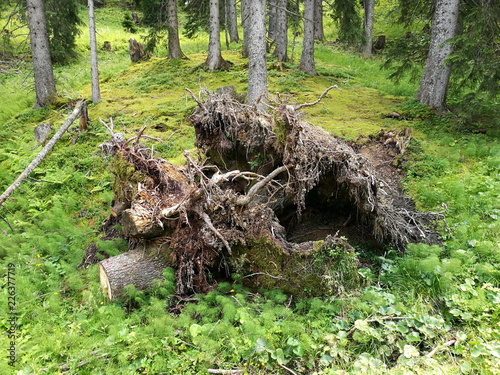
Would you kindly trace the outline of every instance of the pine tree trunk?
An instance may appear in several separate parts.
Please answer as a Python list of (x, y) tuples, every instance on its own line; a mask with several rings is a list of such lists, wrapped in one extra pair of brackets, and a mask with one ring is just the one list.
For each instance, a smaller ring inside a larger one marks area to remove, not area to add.
[(317, 0), (315, 1), (314, 12), (314, 37), (315, 39), (320, 41), (324, 41), (325, 37), (324, 38), (323, 16), (323, 0)]
[(35, 108), (43, 107), (49, 104), (54, 98), (56, 94), (56, 89), (52, 66), (46, 20), (43, 0), (27, 0), (27, 10), (30, 34), (31, 49), (34, 72), (36, 100)]
[[(267, 77), (266, 54), (266, 26), (265, 28), (266, 15), (265, 11), (266, 7), (266, 0), (252, 0), (249, 5), (249, 27), (248, 38), (250, 38), (248, 43), (249, 61), (248, 84), (248, 100), (251, 105), (264, 98), (263, 97), (267, 91)], [(263, 110), (263, 104), (257, 106)]]
[(437, 2), (432, 24), (430, 45), (423, 76), (420, 85), (417, 95), (417, 99), (422, 103), (433, 107), (439, 110), (445, 108), (446, 97), (450, 75), (450, 65), (445, 65), (445, 61), (452, 52), (452, 46), (447, 41), (456, 35), (458, 22), (459, 0), (438, 0)]
[(315, 0), (305, 0), (304, 17), (304, 29), (303, 46), (300, 63), (298, 69), (308, 73), (311, 75), (316, 75), (314, 56), (314, 18)]
[(268, 0), (268, 10), (269, 8), (268, 15), (268, 38), (272, 40), (274, 40), (276, 35), (276, 30), (279, 26), (279, 24), (277, 18), (277, 4), (279, 0)]
[(243, 41), (242, 52), (241, 52), (243, 57), (248, 57), (249, 52), (248, 51), (249, 29), (249, 23), (248, 25), (249, 17), (249, 10), (250, 2), (253, 0), (241, 0), (241, 12), (243, 31)]
[(172, 59), (184, 58), (185, 56), (182, 51), (180, 45), (178, 26), (177, 5), (177, 0), (169, 0), (167, 5), (168, 9), (167, 19), (168, 31), (168, 53), (167, 58)]
[(237, 24), (236, 0), (225, 0), (226, 22), (226, 27), (229, 33), (229, 41), (232, 43), (239, 43), (239, 38)]
[(364, 37), (365, 39), (362, 48), (362, 53), (366, 56), (372, 56), (372, 36), (374, 21), (374, 14), (375, 0), (364, 0)]
[(94, 0), (88, 0), (88, 6), (89, 28), (90, 41), (91, 63), (91, 70), (92, 92), (92, 101), (95, 103), (99, 102), (101, 98), (100, 93), (98, 64), (97, 53), (96, 30), (95, 26), (94, 7)]
[(222, 58), (221, 51), (220, 33), (219, 10), (219, 0), (210, 0), (210, 14), (209, 18), (210, 28), (209, 44), (208, 51), (208, 56), (205, 64), (207, 67), (209, 72), (213, 72), (217, 70), (225, 69), (227, 66), (227, 62)]
[(286, 11), (287, 7), (288, 0), (276, 0), (276, 29), (274, 35), (275, 45), (275, 49), (273, 53), (276, 57), (278, 61), (284, 62), (288, 61), (287, 49), (288, 43), (288, 19)]

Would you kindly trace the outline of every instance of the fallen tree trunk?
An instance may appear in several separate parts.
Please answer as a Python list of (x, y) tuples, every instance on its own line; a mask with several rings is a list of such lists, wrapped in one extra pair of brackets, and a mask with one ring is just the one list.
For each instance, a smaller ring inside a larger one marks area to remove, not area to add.
[(99, 276), (102, 289), (109, 300), (122, 297), (124, 294), (124, 290), (127, 285), (133, 285), (138, 290), (145, 290), (151, 287), (153, 280), (163, 280), (163, 273), (164, 269), (172, 264), (172, 260), (165, 253), (151, 250), (135, 249), (125, 253), (106, 259), (99, 263)]
[(76, 105), (74, 109), (68, 118), (51, 139), (42, 149), (32, 161), (18, 177), (6, 190), (0, 197), (0, 207), (8, 198), (21, 184), (40, 163), (54, 146), (55, 144), (62, 136), (81, 113), (84, 106), (85, 102), (84, 100), (80, 100)]

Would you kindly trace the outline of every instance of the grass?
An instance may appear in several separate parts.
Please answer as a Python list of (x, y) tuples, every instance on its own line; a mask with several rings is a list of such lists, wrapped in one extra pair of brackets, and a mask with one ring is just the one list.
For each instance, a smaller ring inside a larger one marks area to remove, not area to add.
[[(346, 139), (376, 133), (381, 128), (413, 127), (415, 137), (404, 165), (408, 176), (404, 186), (421, 210), (445, 211), (447, 225), (442, 227), (442, 246), (410, 245), (404, 255), (388, 248), (382, 255), (361, 254), (371, 258), (372, 266), (363, 275), (369, 286), (350, 295), (294, 300), (279, 291), (250, 291), (237, 284), (220, 283), (217, 289), (205, 295), (193, 296), (197, 303), (186, 303), (180, 313), (167, 311), (172, 300), (173, 270), (165, 270), (165, 281), (147, 292), (129, 290), (126, 298), (110, 303), (104, 299), (97, 277), (97, 267), (79, 268), (86, 246), (99, 237), (99, 227), (108, 215), (112, 197), (111, 159), (102, 156), (97, 146), (110, 138), (100, 120), (114, 119), (115, 129), (130, 136), (147, 124), (147, 134), (164, 139), (164, 144), (154, 143), (155, 151), (177, 163), (182, 163), (182, 150), (193, 148), (194, 134), (187, 120), (195, 104), (183, 88), (189, 88), (196, 93), (231, 84), (239, 91), (246, 91), (246, 61), (240, 55), (236, 44), (223, 51), (223, 56), (235, 63), (229, 71), (210, 74), (196, 68), (205, 59), (206, 37), (180, 43), (190, 60), (167, 61), (162, 47), (151, 61), (130, 64), (127, 40), (135, 35), (121, 31), (120, 14), (107, 8), (97, 10), (100, 44), (109, 39), (114, 47), (111, 52), (100, 51), (102, 102), (88, 106), (92, 125), (72, 146), (73, 130), (67, 133), (0, 211), (0, 257), (6, 284), (8, 263), (15, 263), (17, 374), (61, 373), (98, 374), (204, 374), (208, 368), (239, 369), (248, 374), (288, 374), (290, 369), (299, 374), (497, 374), (500, 351), (500, 255), (500, 147), (495, 129), (478, 132), (453, 115), (441, 117), (410, 99), (417, 87), (408, 81), (397, 87), (386, 80), (377, 58), (365, 60), (327, 44), (317, 45), (316, 58), (318, 76), (312, 78), (296, 70), (297, 59), (282, 71), (269, 69), (269, 92), (288, 93), (292, 102), (312, 102), (330, 85), (337, 84), (342, 90), (332, 90), (317, 106), (309, 108), (304, 119)], [(55, 68), (61, 102), (56, 107), (34, 110), (29, 65), (23, 64), (9, 68), (9, 74), (2, 75), (0, 125), (0, 188), (5, 189), (41, 149), (33, 139), (33, 126), (50, 120), (57, 128), (69, 114), (68, 99), (91, 97), (85, 31), (78, 43), (83, 56), (69, 66)], [(2, 287), (0, 325), (6, 332), (11, 326), (8, 320), (8, 289)], [(110, 256), (127, 250), (125, 241), (101, 242), (98, 247)], [(0, 360), (0, 373), (13, 373), (4, 354)], [(394, 110), (402, 114), (402, 120), (387, 119), (383, 116)], [(11, 340), (2, 334), (0, 345), (6, 352)]]

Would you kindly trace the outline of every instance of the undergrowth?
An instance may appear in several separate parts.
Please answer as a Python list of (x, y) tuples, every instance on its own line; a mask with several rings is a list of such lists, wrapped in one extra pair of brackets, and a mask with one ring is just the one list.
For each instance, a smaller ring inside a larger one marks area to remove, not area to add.
[[(97, 265), (82, 269), (86, 246), (98, 239), (100, 225), (108, 217), (112, 196), (111, 159), (102, 155), (97, 145), (109, 139), (109, 134), (99, 120), (113, 118), (116, 131), (123, 131), (130, 138), (145, 124), (149, 136), (162, 138), (162, 142), (147, 141), (161, 156), (182, 164), (182, 150), (193, 148), (194, 133), (186, 121), (195, 105), (183, 89), (187, 87), (196, 92), (231, 84), (239, 91), (246, 91), (246, 66), (235, 45), (222, 54), (235, 64), (229, 72), (208, 73), (193, 69), (205, 59), (206, 37), (182, 45), (189, 61), (167, 61), (160, 57), (131, 66), (126, 49), (129, 35), (121, 30), (121, 18), (107, 8), (96, 11), (106, 25), (100, 36), (114, 45), (112, 52), (99, 52), (103, 102), (89, 106), (90, 130), (78, 136), (71, 129), (39, 166), (0, 210), (0, 252), (2, 276), (0, 328), (5, 332), (9, 329), (8, 311), (7, 266), (15, 264), (16, 315), (16, 368), (9, 367), (6, 356), (11, 340), (2, 333), (0, 372), (23, 374), (203, 374), (209, 369), (238, 369), (247, 374), (500, 374), (500, 149), (496, 125), (471, 122), (457, 115), (436, 116), (431, 110), (408, 99), (417, 88), (409, 82), (397, 87), (387, 81), (377, 59), (366, 61), (326, 44), (317, 48), (318, 77), (309, 77), (295, 70), (296, 63), (285, 64), (285, 70), (269, 71), (270, 92), (288, 93), (291, 101), (313, 102), (325, 88), (336, 83), (342, 90), (332, 90), (320, 105), (309, 109), (307, 120), (345, 138), (376, 133), (381, 128), (413, 127), (414, 137), (403, 165), (408, 175), (403, 184), (420, 209), (441, 212), (447, 217), (441, 228), (442, 245), (411, 244), (404, 255), (388, 248), (384, 255), (362, 254), (370, 263), (360, 276), (369, 281), (366, 287), (354, 293), (320, 299), (295, 299), (277, 290), (248, 290), (240, 285), (221, 281), (216, 290), (183, 301), (173, 296), (174, 271), (166, 268), (164, 280), (145, 293), (128, 287), (125, 299), (108, 303), (98, 283)], [(1, 77), (0, 188), (3, 192), (42, 148), (33, 139), (33, 127), (44, 122), (54, 122), (53, 133), (69, 114), (68, 100), (90, 96), (86, 54), (71, 66), (56, 68), (59, 94), (64, 98), (57, 107), (33, 110), (28, 66), (22, 64)], [(119, 239), (98, 242), (99, 255), (109, 257), (127, 250), (127, 242)], [(392, 110), (402, 114), (398, 119), (384, 118)], [(86, 39), (78, 41), (83, 52)]]

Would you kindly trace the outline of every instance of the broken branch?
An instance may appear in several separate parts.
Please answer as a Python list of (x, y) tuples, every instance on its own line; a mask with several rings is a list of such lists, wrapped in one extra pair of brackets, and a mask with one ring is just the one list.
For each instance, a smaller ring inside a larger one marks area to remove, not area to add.
[(19, 176), (7, 189), (0, 197), (0, 207), (8, 198), (21, 184), (46, 156), (56, 143), (68, 129), (78, 116), (80, 115), (85, 102), (84, 100), (80, 100), (76, 105), (74, 109), (70, 115), (64, 123), (59, 129), (49, 142), (45, 145), (39, 153), (25, 169)]
[(302, 108), (310, 106), (313, 106), (319, 103), (323, 98), (331, 89), (336, 88), (339, 90), (341, 90), (337, 85), (333, 85), (326, 89), (315, 102), (309, 103), (304, 103), (294, 107), (295, 111), (297, 111)]
[(205, 111), (207, 111), (207, 110), (204, 104), (198, 99), (196, 97), (192, 91), (190, 89), (186, 88), (184, 89), (190, 94), (193, 99), (198, 105), (201, 108)]

